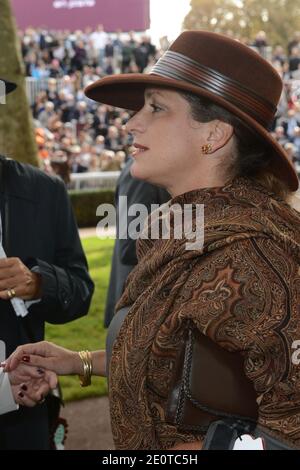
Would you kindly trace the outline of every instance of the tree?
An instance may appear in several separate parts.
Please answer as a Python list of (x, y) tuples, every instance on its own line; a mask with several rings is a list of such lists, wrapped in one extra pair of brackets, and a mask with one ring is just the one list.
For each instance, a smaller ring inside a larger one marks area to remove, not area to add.
[(21, 55), (19, 42), (17, 36), (15, 22), (13, 17), (9, 0), (0, 0), (0, 78), (2, 77), (17, 83), (18, 87), (12, 94), (7, 97), (6, 104), (0, 104), (0, 153), (20, 161), (38, 165), (37, 152), (33, 129), (31, 113), (28, 103), (25, 90), (24, 66)]
[(262, 30), (266, 32), (269, 44), (272, 45), (279, 44), (286, 46), (288, 42), (293, 36), (294, 32), (300, 30), (300, 2), (293, 0), (191, 0), (191, 9), (184, 21), (184, 29), (200, 29), (218, 32), (231, 35), (239, 39), (246, 39), (253, 40), (257, 33)]

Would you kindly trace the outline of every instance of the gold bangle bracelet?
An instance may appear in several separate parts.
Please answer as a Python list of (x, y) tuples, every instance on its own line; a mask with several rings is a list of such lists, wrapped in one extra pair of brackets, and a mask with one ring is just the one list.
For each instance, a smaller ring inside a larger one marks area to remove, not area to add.
[(81, 358), (83, 365), (83, 375), (79, 375), (80, 383), (81, 386), (84, 387), (89, 386), (91, 383), (92, 369), (92, 356), (90, 351), (86, 350), (87, 351), (79, 351), (78, 353), (80, 358)]

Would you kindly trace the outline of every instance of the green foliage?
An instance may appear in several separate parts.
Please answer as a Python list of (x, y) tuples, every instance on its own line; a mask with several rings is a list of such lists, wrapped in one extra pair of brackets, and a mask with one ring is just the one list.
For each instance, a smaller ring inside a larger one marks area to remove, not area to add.
[(232, 35), (239, 39), (248, 39), (253, 40), (257, 33), (262, 30), (266, 32), (268, 40), (270, 45), (280, 44), (286, 46), (288, 42), (292, 38), (295, 31), (300, 30), (300, 2), (293, 0), (191, 0), (191, 10), (186, 17), (184, 21), (184, 28), (206, 30)]
[(79, 191), (69, 191), (71, 202), (74, 210), (77, 223), (79, 227), (95, 227), (101, 218), (102, 217), (96, 216), (96, 211), (98, 206), (105, 203), (114, 204), (114, 190), (89, 190), (87, 191), (81, 190)]
[(18, 89), (6, 97), (6, 104), (0, 104), (0, 153), (22, 162), (38, 165), (36, 145), (32, 125), (31, 112), (27, 100), (25, 89), (24, 67), (21, 56), (20, 47), (16, 32), (15, 21), (12, 14), (9, 0), (0, 0), (0, 78), (4, 78), (17, 83)]
[[(95, 283), (95, 291), (89, 313), (87, 316), (64, 325), (53, 325), (47, 324), (46, 331), (46, 339), (60, 345), (76, 351), (86, 349), (93, 350), (100, 349), (105, 347), (106, 330), (103, 326), (105, 304), (110, 272), (112, 252), (114, 240), (106, 240), (93, 237), (82, 240), (83, 246), (88, 259), (89, 267), (91, 276)], [(61, 377), (60, 382), (62, 386), (64, 398), (67, 401), (77, 399), (81, 399), (93, 396), (101, 396), (107, 394), (106, 379), (93, 377), (91, 386), (81, 389), (77, 375), (67, 377)]]

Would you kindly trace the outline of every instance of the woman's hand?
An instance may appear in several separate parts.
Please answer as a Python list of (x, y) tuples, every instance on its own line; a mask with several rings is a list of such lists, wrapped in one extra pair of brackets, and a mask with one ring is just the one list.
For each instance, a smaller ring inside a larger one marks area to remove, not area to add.
[(51, 389), (55, 388), (57, 384), (57, 377), (55, 373), (51, 371), (44, 371), (38, 368), (26, 365), (27, 364), (19, 364), (13, 371), (8, 373), (9, 380), (11, 385), (13, 395), (15, 402), (21, 405), (32, 407), (39, 403), (43, 402), (45, 397)]
[(43, 341), (36, 343), (28, 344), (19, 346), (3, 364), (4, 370), (6, 372), (14, 371), (21, 363), (52, 371), (59, 375), (63, 375), (82, 374), (83, 370), (83, 365), (78, 353), (61, 347), (49, 342)]

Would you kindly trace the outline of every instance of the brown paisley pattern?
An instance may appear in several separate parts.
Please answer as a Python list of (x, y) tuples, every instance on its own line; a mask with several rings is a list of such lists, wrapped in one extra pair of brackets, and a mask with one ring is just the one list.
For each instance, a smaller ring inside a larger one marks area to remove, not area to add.
[(300, 215), (277, 197), (268, 193), (258, 184), (244, 178), (238, 178), (225, 187), (191, 191), (172, 200), (171, 204), (203, 203), (205, 213), (205, 237), (203, 250), (185, 251), (185, 240), (138, 240), (139, 264), (130, 276), (126, 290), (118, 306), (133, 305), (115, 343), (110, 368), (110, 382), (109, 387), (112, 426), (116, 449), (166, 449), (182, 442), (198, 440), (201, 436), (180, 432), (165, 422), (165, 406), (179, 342), (187, 319), (192, 319), (201, 331), (225, 348), (244, 355), (245, 371), (255, 385), (259, 404), (259, 424), (291, 443), (300, 445), (300, 366), (292, 364), (292, 342), (300, 339), (300, 281), (299, 270), (300, 248)]

